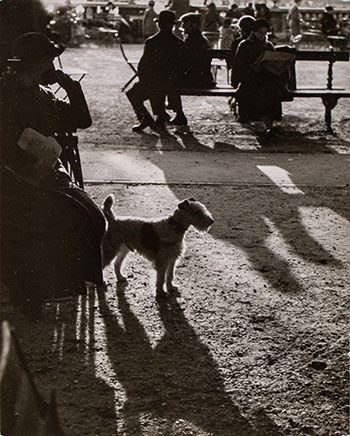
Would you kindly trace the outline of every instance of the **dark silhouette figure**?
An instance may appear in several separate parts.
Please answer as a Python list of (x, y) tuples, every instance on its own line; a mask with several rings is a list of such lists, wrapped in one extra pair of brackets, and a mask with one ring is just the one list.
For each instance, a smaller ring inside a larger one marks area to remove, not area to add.
[(337, 35), (338, 33), (338, 27), (337, 22), (333, 15), (334, 9), (332, 6), (326, 6), (325, 10), (320, 21), (321, 27), (322, 32), (326, 37), (332, 35)]
[[(153, 127), (160, 128), (171, 119), (165, 109), (165, 99), (166, 95), (170, 96), (172, 109), (177, 113), (173, 124), (186, 124), (187, 121), (182, 109), (181, 99), (175, 90), (177, 84), (181, 82), (187, 66), (186, 48), (184, 42), (174, 35), (172, 31), (175, 21), (175, 13), (169, 10), (162, 10), (159, 15), (158, 23), (160, 30), (157, 34), (146, 40), (144, 51), (138, 67), (139, 80), (126, 94), (140, 123), (132, 127), (135, 132), (141, 132), (147, 127)], [(155, 122), (145, 106), (144, 101), (150, 99), (153, 111), (157, 118)]]
[[(102, 271), (100, 253), (100, 244), (105, 226), (105, 220), (99, 208), (86, 192), (74, 185), (60, 161), (44, 162), (49, 153), (41, 154), (49, 145), (36, 138), (60, 137), (67, 132), (75, 132), (77, 128), (88, 128), (91, 124), (91, 118), (81, 85), (59, 70), (54, 70), (53, 59), (63, 52), (63, 47), (55, 45), (43, 34), (33, 32), (22, 35), (15, 40), (13, 46), (10, 70), (1, 76), (0, 87), (1, 185), (1, 266), (2, 280), (9, 286), (14, 304), (25, 304), (28, 300), (38, 311), (44, 298), (86, 291), (85, 280), (102, 284)], [(58, 83), (67, 93), (68, 101), (59, 100), (46, 88), (41, 85)], [(24, 132), (30, 133), (26, 141)]]

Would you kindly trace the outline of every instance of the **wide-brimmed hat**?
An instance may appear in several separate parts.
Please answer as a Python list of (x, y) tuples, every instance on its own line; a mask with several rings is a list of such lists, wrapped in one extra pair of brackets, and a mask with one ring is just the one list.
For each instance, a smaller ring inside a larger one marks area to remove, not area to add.
[(53, 43), (45, 34), (33, 32), (23, 34), (16, 38), (12, 46), (12, 57), (7, 61), (11, 63), (33, 63), (40, 60), (52, 60), (63, 53), (65, 47), (62, 45)]
[(159, 16), (153, 20), (159, 23), (172, 24), (178, 23), (177, 22), (175, 13), (171, 10), (167, 9), (160, 11)]

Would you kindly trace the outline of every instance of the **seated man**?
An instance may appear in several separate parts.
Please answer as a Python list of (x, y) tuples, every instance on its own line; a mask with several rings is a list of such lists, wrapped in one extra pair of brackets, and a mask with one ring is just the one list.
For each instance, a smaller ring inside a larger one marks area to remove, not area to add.
[(322, 32), (326, 37), (339, 34), (338, 33), (338, 27), (337, 22), (333, 15), (334, 11), (333, 7), (329, 5), (327, 5), (323, 13), (322, 17), (320, 21), (321, 27)]
[(236, 39), (232, 42), (231, 49), (231, 63), (230, 67), (232, 68), (231, 79), (231, 84), (234, 88), (238, 87), (239, 82), (237, 79), (233, 65), (233, 61), (238, 47), (241, 42), (249, 37), (254, 29), (255, 19), (251, 16), (243, 16), (239, 19), (238, 24), (240, 31), (240, 37)]
[[(162, 127), (170, 118), (165, 109), (165, 96), (168, 95), (171, 100), (171, 105), (176, 114), (175, 118), (170, 121), (176, 124), (188, 124), (182, 109), (181, 100), (180, 96), (174, 91), (181, 81), (188, 62), (186, 54), (186, 48), (184, 42), (174, 35), (172, 31), (175, 21), (175, 13), (169, 10), (164, 10), (159, 13), (158, 24), (160, 30), (157, 34), (151, 37), (146, 40), (143, 54), (138, 67), (139, 80), (126, 94), (140, 123), (132, 127), (134, 131), (140, 132), (147, 127)], [(144, 101), (150, 99), (153, 111), (157, 118), (156, 123), (145, 107)]]
[[(19, 306), (29, 302), (32, 312), (39, 312), (45, 298), (67, 296), (86, 291), (85, 280), (99, 285), (103, 284), (100, 245), (105, 229), (105, 219), (99, 208), (87, 193), (74, 185), (58, 160), (55, 166), (47, 165), (37, 152), (35, 138), (46, 137), (53, 141), (52, 137), (64, 132), (75, 132), (77, 128), (88, 128), (91, 124), (90, 113), (80, 84), (61, 71), (54, 69), (53, 59), (62, 53), (63, 48), (52, 43), (43, 33), (25, 33), (14, 41), (9, 69), (0, 79), (1, 201), (1, 279), (9, 288), (11, 301)], [(69, 102), (58, 100), (49, 89), (41, 85), (57, 83), (67, 92)], [(29, 131), (34, 137), (23, 146), (24, 133)], [(48, 142), (43, 142), (42, 154)]]
[(212, 76), (211, 69), (211, 59), (205, 51), (211, 48), (209, 41), (201, 34), (201, 15), (196, 13), (189, 13), (181, 16), (182, 25), (185, 36), (184, 42), (188, 50), (188, 55), (190, 60), (190, 64), (187, 71), (186, 70), (182, 87), (195, 88), (207, 88), (214, 87), (216, 84)]
[(267, 21), (263, 19), (258, 19), (255, 23), (254, 30), (250, 36), (239, 44), (234, 60), (234, 64), (235, 76), (239, 85), (237, 96), (240, 120), (241, 122), (254, 121), (263, 121), (266, 133), (270, 134), (272, 126), (274, 120), (280, 120), (282, 115), (281, 110), (281, 92), (280, 83), (278, 77), (269, 71), (257, 65), (256, 62), (263, 53), (267, 50), (274, 50), (273, 45), (267, 41), (266, 36), (269, 30), (269, 25)]

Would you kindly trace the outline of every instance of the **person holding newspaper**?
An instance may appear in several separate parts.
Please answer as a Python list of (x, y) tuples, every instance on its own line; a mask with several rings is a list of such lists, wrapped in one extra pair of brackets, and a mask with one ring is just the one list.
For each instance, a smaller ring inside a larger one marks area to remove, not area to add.
[[(55, 138), (58, 133), (75, 132), (77, 128), (88, 128), (91, 124), (90, 113), (80, 84), (61, 71), (54, 68), (53, 60), (63, 52), (63, 47), (55, 44), (42, 33), (27, 33), (18, 37), (13, 43), (12, 58), (8, 60), (9, 69), (0, 78), (1, 192), (1, 278), (10, 290), (10, 298), (14, 304), (21, 305), (28, 303), (32, 313), (38, 315), (45, 298), (62, 297), (86, 291), (85, 281), (103, 284), (102, 275), (100, 245), (105, 228), (105, 222), (102, 212), (86, 192), (74, 185), (58, 158), (62, 149)], [(60, 101), (45, 85), (56, 83), (67, 92), (68, 101)]]
[(268, 41), (266, 37), (270, 27), (267, 21), (263, 19), (259, 19), (255, 21), (253, 30), (250, 36), (239, 44), (234, 59), (235, 80), (239, 85), (237, 93), (237, 99), (239, 110), (240, 122), (251, 122), (260, 121), (262, 125), (262, 133), (266, 139), (276, 133), (276, 129), (273, 129), (273, 120), (281, 120), (282, 115), (281, 104), (281, 88), (279, 80), (279, 76), (281, 72), (287, 70), (293, 57), (289, 61), (275, 63), (269, 56), (270, 52), (279, 56), (285, 57), (286, 53), (278, 54), (274, 52), (274, 46)]

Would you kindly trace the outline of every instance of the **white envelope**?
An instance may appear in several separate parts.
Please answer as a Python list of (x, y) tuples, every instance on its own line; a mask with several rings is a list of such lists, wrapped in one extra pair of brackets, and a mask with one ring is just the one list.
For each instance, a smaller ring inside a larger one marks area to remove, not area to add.
[(50, 167), (54, 167), (62, 151), (62, 149), (58, 142), (52, 137), (47, 137), (43, 135), (35, 130), (31, 128), (25, 128), (17, 144), (23, 149), (27, 152), (35, 156), (41, 160), (43, 164)]

